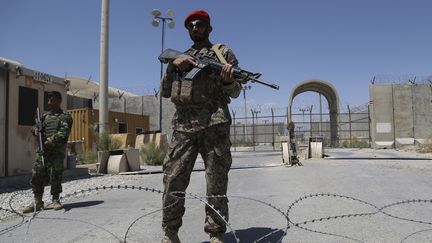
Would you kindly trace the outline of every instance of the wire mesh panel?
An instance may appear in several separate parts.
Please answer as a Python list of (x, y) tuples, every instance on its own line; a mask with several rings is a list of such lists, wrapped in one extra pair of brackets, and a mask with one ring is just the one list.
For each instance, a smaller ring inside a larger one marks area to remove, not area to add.
[[(339, 113), (337, 117), (337, 124), (333, 127), (337, 128), (337, 141), (331, 142), (331, 126), (329, 113), (300, 113), (292, 114), (291, 118), (295, 125), (295, 129), (296, 141), (301, 144), (308, 144), (309, 138), (316, 137), (322, 137), (324, 146), (345, 147), (370, 147), (370, 120), (368, 111), (356, 112), (349, 111), (348, 113)], [(247, 146), (255, 148), (255, 146), (264, 145), (270, 145), (273, 150), (281, 150), (280, 142), (284, 140), (288, 134), (287, 125), (287, 113), (281, 114), (273, 114), (266, 116), (260, 116), (256, 113), (252, 112), (250, 117), (236, 117), (233, 112), (233, 123), (231, 127), (231, 140), (234, 148)]]

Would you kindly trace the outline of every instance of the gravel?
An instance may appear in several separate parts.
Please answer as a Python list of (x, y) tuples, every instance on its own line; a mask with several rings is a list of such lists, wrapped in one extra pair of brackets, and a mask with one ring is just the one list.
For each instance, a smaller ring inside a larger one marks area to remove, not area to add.
[[(87, 191), (87, 189), (92, 189), (98, 187), (124, 185), (143, 180), (146, 175), (135, 175), (131, 176), (123, 175), (94, 175), (85, 179), (78, 178), (71, 180), (62, 183), (63, 189), (61, 196), (69, 195), (74, 193), (79, 192), (74, 198), (81, 198), (89, 195), (99, 193), (95, 190)], [(0, 189), (0, 221), (16, 215), (13, 211), (20, 213), (22, 207), (29, 205), (33, 200), (33, 194), (31, 189), (8, 188)], [(46, 206), (51, 203), (50, 186), (46, 186), (44, 193), (43, 200)], [(85, 190), (85, 193), (80, 191)], [(66, 198), (67, 201), (70, 198)]]

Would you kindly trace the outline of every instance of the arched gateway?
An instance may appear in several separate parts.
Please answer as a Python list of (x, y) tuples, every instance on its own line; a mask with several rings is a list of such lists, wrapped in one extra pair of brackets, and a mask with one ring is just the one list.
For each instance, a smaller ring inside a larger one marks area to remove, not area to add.
[(332, 146), (336, 144), (338, 135), (337, 122), (339, 110), (339, 98), (335, 87), (330, 83), (326, 81), (315, 79), (311, 80), (307, 80), (300, 83), (294, 88), (290, 96), (288, 108), (289, 122), (292, 121), (292, 103), (294, 99), (297, 95), (307, 91), (311, 91), (319, 93), (323, 95), (327, 99), (329, 108), (330, 118), (330, 141)]

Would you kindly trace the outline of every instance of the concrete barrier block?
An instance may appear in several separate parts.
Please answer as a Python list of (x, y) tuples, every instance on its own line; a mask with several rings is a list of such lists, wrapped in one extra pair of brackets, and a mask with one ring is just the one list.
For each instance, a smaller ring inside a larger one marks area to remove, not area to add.
[(143, 134), (139, 134), (141, 135), (137, 135), (135, 141), (135, 149), (140, 149), (141, 147), (144, 143), (144, 137), (145, 135)]
[(125, 150), (125, 152), (129, 168), (130, 168), (130, 171), (136, 171), (140, 170), (140, 162), (139, 149), (127, 149), (129, 150)]
[(282, 153), (283, 151), (282, 155), (283, 163), (288, 164), (290, 164), (289, 153), (289, 147), (288, 142), (282, 142)]
[(98, 161), (99, 165), (98, 169), (98, 173), (103, 173), (103, 174), (107, 173), (108, 161), (110, 155), (109, 151), (98, 151), (97, 153), (98, 157)]
[(323, 156), (323, 151), (322, 142), (311, 142), (310, 145), (310, 158), (322, 158)]
[(130, 146), (134, 147), (134, 143), (132, 134), (128, 133), (118, 133), (116, 134), (110, 134), (110, 136), (111, 138), (119, 140), (121, 144), (121, 147), (119, 148), (125, 149), (129, 147)]
[(122, 155), (113, 155), (109, 156), (108, 162), (107, 173), (110, 174), (118, 174), (122, 172), (126, 172), (129, 171), (129, 167), (127, 161), (126, 155), (124, 154), (120, 154)]
[(165, 134), (160, 133), (156, 133), (155, 136), (155, 142), (157, 147), (161, 149), (165, 152), (167, 152), (168, 148), (168, 144), (167, 135)]

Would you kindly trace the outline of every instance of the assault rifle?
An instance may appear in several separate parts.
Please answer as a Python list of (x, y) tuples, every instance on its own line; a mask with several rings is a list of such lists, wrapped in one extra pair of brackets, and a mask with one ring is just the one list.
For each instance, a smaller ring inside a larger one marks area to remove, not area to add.
[[(185, 77), (186, 80), (191, 80), (202, 71), (208, 68), (217, 71), (221, 71), (224, 65), (217, 61), (207, 55), (199, 53), (195, 55), (189, 55), (179, 51), (171, 49), (167, 49), (157, 58), (163, 63), (167, 63), (177, 58), (184, 57), (191, 57), (195, 59), (198, 65), (188, 72)], [(233, 73), (235, 78), (239, 80), (240, 82), (245, 83), (249, 81), (258, 83), (269, 87), (278, 90), (279, 86), (276, 84), (270, 83), (259, 79), (262, 73), (253, 73), (242, 69), (238, 67), (233, 67), (234, 71)]]
[(41, 119), (40, 111), (39, 106), (36, 111), (35, 124), (35, 126), (38, 130), (38, 148), (39, 148), (38, 152), (41, 158), (42, 165), (44, 166), (44, 138), (43, 125)]

